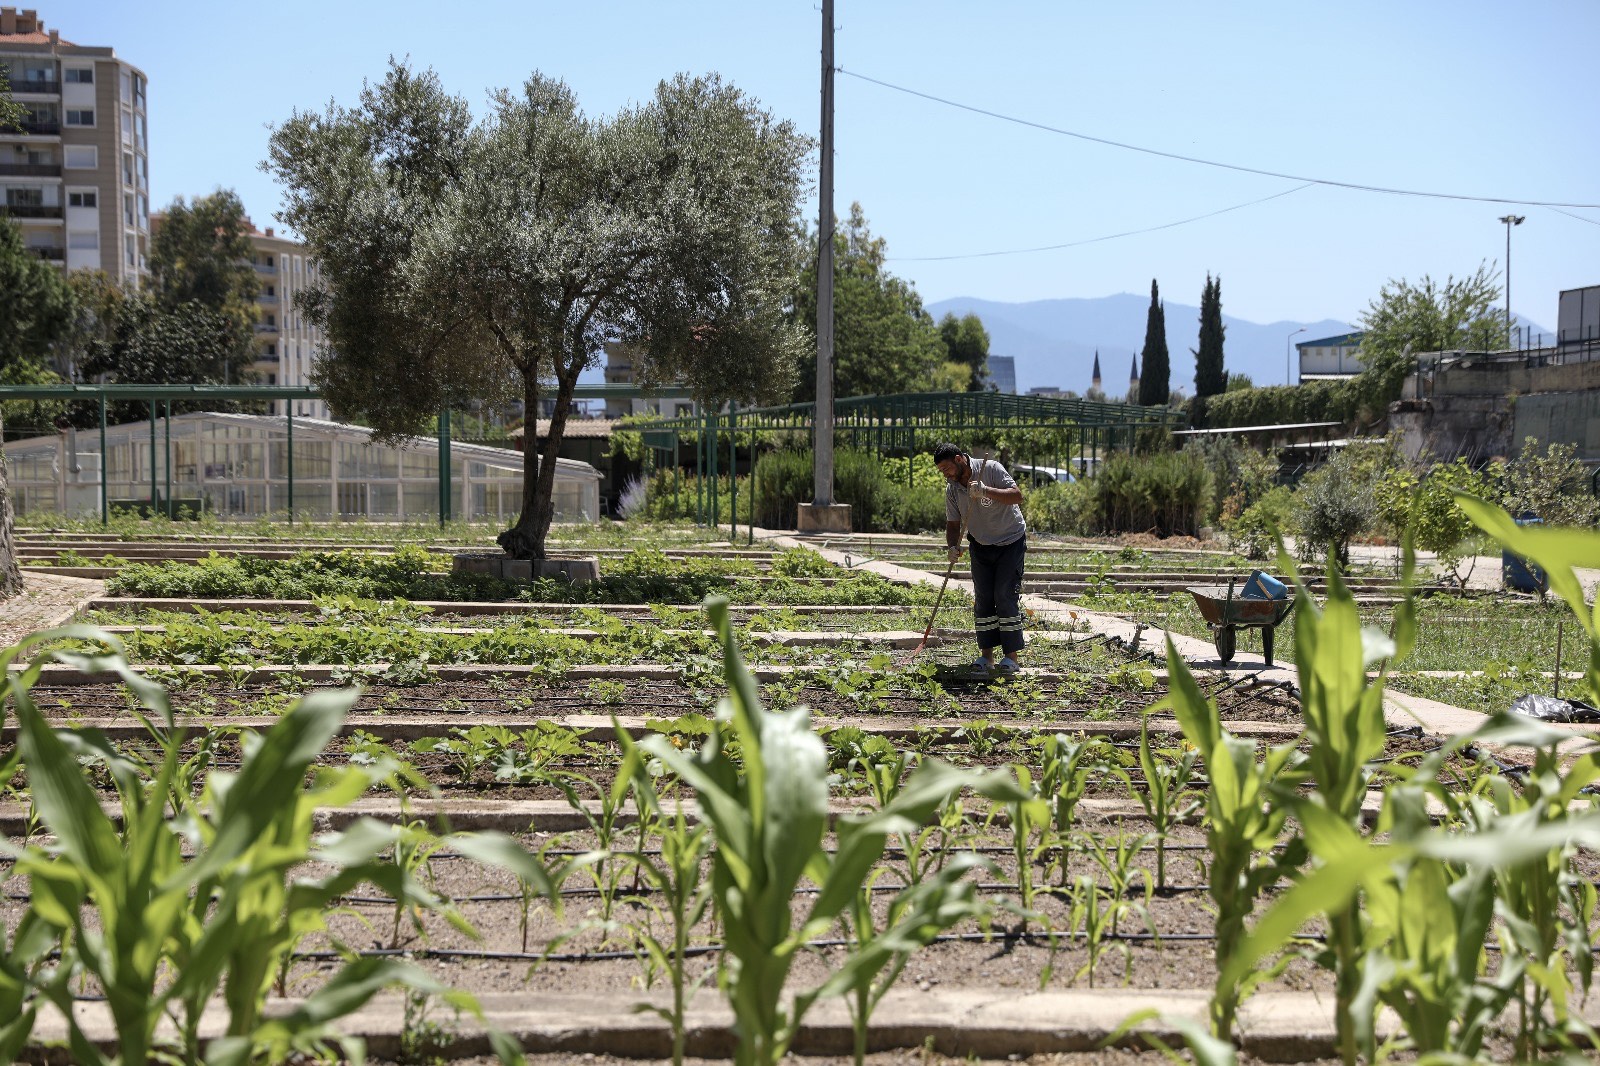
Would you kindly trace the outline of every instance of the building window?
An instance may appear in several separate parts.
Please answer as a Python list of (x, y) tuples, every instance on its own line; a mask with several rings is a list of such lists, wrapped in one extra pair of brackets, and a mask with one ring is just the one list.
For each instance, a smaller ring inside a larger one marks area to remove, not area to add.
[(69, 68), (64, 69), (64, 82), (70, 84), (92, 84), (94, 80), (94, 73), (92, 68)]
[(266, 347), (265, 351), (268, 356), (277, 356), (277, 347), (276, 343), (269, 343)]
[(95, 113), (93, 109), (68, 109), (65, 113), (65, 122), (66, 126), (95, 127)]
[(271, 285), (267, 285), (265, 288), (264, 295), (271, 297), (276, 297), (275, 286)]
[(135, 224), (134, 199), (131, 194), (124, 194), (124, 219), (125, 225), (131, 227)]
[(123, 142), (127, 144), (132, 142), (132, 115), (127, 111), (121, 112), (121, 125)]
[(132, 77), (134, 98), (134, 102), (135, 106), (141, 109), (145, 109), (146, 103), (145, 96), (146, 82), (143, 76), (135, 73)]
[(94, 231), (80, 231), (68, 233), (68, 248), (76, 250), (99, 250), (98, 233)]
[(70, 145), (64, 147), (65, 167), (75, 169), (95, 169), (98, 165), (96, 146), (88, 146)]
[(92, 208), (97, 206), (97, 192), (92, 190), (86, 191), (72, 191), (68, 193), (68, 207), (83, 207)]
[(131, 268), (137, 267), (138, 263), (136, 238), (130, 234), (125, 237), (125, 253), (126, 265)]

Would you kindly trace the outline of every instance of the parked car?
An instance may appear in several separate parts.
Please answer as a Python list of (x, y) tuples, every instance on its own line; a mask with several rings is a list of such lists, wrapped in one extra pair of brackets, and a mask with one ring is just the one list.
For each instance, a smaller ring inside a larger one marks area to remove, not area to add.
[(1058, 467), (1017, 464), (1012, 467), (1012, 476), (1016, 482), (1036, 487), (1051, 483), (1073, 483), (1079, 479), (1070, 470)]

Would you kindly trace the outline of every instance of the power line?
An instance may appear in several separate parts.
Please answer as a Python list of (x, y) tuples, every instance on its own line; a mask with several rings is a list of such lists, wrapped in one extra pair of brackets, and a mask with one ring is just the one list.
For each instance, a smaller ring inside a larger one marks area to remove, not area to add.
[(884, 81), (837, 67), (839, 73), (898, 92), (1002, 121), (1081, 140), (1170, 159), (1245, 173), (1340, 188), (1379, 193), (1461, 201), (1561, 208), (1600, 209), (1600, 204), (1557, 202), (1501, 197), (1475, 196), (1378, 186), (1291, 174), (1178, 154), (1093, 136), (981, 108)]
[(1600, 221), (1571, 213), (1570, 212), (1553, 207), (1550, 209), (1561, 215), (1594, 225), (1600, 225)]
[(1276, 199), (1315, 186), (1315, 182), (1307, 182), (1298, 186), (1250, 201), (1223, 208), (1192, 217), (1145, 228), (1105, 235), (1067, 243), (1018, 249), (937, 256), (907, 257), (885, 256), (886, 261), (911, 262), (943, 261), (1012, 255), (1065, 249), (1135, 235), (1167, 229), (1212, 217)]

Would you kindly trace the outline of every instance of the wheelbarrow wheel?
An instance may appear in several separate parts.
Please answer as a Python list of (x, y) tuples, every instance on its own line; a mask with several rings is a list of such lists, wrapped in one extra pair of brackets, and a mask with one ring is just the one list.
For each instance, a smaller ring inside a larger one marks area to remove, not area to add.
[(1225, 663), (1233, 660), (1236, 650), (1236, 629), (1231, 626), (1224, 626), (1215, 630), (1214, 641), (1221, 661)]

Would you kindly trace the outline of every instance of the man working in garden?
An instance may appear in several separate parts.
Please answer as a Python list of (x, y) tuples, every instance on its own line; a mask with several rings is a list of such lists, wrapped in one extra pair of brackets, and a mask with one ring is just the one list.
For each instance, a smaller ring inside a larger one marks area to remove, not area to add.
[[(976, 459), (951, 442), (936, 445), (932, 458), (946, 481), (946, 532), (949, 562), (954, 565), (963, 550), (959, 542), (962, 526), (966, 526), (974, 591), (975, 630), (981, 656), (974, 664), (974, 672), (982, 676), (1015, 674), (1024, 641), (1020, 599), (1026, 548), (1026, 527), (1021, 509), (1022, 493), (1004, 466), (995, 460)], [(997, 663), (995, 654), (998, 648), (1002, 654)]]

